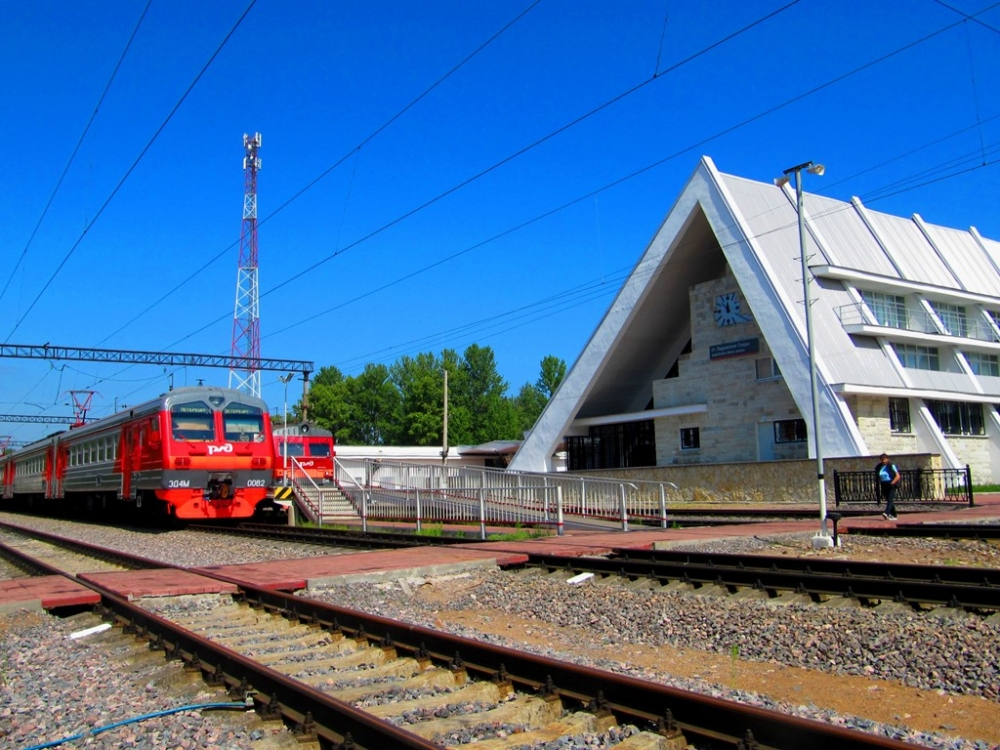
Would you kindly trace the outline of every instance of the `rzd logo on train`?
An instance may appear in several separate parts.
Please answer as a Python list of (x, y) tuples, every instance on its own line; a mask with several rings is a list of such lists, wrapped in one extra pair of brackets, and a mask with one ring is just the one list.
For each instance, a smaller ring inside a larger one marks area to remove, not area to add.
[(218, 446), (208, 445), (208, 455), (213, 455), (221, 453), (233, 453), (233, 445), (228, 443), (222, 446)]

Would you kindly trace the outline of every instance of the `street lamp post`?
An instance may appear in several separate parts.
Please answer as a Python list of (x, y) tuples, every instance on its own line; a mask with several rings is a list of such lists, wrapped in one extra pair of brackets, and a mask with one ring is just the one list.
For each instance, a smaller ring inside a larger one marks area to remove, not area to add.
[(812, 417), (811, 433), (815, 447), (818, 494), (820, 513), (820, 533), (813, 538), (813, 547), (817, 548), (834, 546), (828, 531), (824, 466), (820, 425), (818, 386), (810, 288), (810, 274), (806, 252), (806, 241), (803, 205), (802, 171), (821, 176), (826, 172), (824, 166), (810, 161), (784, 170), (783, 176), (774, 181), (780, 187), (788, 183), (790, 176), (794, 174), (797, 205), (797, 213), (806, 327), (806, 340), (810, 378)]
[(283, 486), (287, 486), (288, 482), (288, 444), (287, 415), (288, 411), (287, 398), (287, 390), (288, 384), (293, 377), (295, 373), (289, 373), (284, 376), (279, 376), (279, 380), (283, 383), (284, 389), (284, 403), (283, 426), (283, 432), (284, 438), (282, 443), (283, 451)]

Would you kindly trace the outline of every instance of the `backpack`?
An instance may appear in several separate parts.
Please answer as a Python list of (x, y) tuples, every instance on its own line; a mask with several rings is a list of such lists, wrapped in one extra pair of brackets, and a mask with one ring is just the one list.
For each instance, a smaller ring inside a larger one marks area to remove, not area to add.
[[(890, 463), (888, 467), (890, 471), (890, 481), (894, 481), (899, 475), (899, 471), (895, 465)], [(875, 470), (876, 478), (880, 482), (880, 473), (882, 466), (881, 461), (875, 467), (874, 472)]]

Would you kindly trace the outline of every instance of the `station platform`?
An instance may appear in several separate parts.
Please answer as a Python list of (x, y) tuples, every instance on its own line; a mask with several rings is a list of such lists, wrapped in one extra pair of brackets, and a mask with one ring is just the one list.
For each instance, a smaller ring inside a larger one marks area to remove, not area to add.
[[(666, 549), (683, 543), (716, 541), (743, 537), (818, 533), (819, 511), (815, 519), (737, 524), (718, 526), (630, 530), (567, 530), (564, 535), (515, 540), (354, 552), (275, 561), (186, 569), (158, 569), (80, 574), (79, 579), (101, 584), (130, 600), (148, 597), (234, 592), (240, 583), (278, 590), (295, 591), (337, 582), (372, 581), (403, 577), (425, 577), (475, 569), (515, 565), (527, 560), (529, 555), (600, 556), (622, 549)], [(0, 581), (0, 613), (22, 608), (53, 609), (96, 603), (100, 597), (76, 582), (57, 576)], [(917, 511), (901, 510), (898, 521), (886, 521), (878, 514), (845, 518), (838, 522), (838, 534), (850, 534), (852, 530), (905, 523), (962, 523), (1000, 521), (1000, 494), (977, 495), (975, 507), (959, 506), (949, 510)], [(222, 577), (223, 582), (206, 576), (202, 572)]]
[(92, 605), (100, 603), (100, 595), (86, 587), (69, 579), (56, 575), (51, 576), (29, 577), (0, 581), (0, 615), (20, 610), (38, 611)]

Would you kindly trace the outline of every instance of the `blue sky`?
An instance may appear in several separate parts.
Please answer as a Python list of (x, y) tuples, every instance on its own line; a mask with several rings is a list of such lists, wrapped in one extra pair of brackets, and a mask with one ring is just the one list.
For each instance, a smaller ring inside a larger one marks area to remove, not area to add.
[[(311, 361), (357, 375), (367, 363), (478, 343), (492, 347), (512, 393), (537, 378), (540, 359), (553, 354), (572, 364), (704, 153), (724, 172), (765, 181), (809, 159), (826, 164), (826, 177), (809, 177), (805, 190), (845, 200), (858, 195), (869, 208), (1000, 237), (997, 154), (1000, 141), (1000, 7), (985, 0), (852, 1), (500, 0), (493, 2), (280, 2), (269, 0), (67, 2), (5, 3), (0, 48), (3, 94), (0, 228), (0, 339), (4, 343), (228, 354), (231, 342), (243, 197), (243, 133), (263, 134), (258, 195), (261, 356)], [(228, 382), (226, 370), (1, 359), (0, 413), (70, 415), (70, 390), (94, 390), (90, 415), (108, 414), (117, 403), (137, 403), (174, 386)], [(53, 426), (0, 423), (0, 433), (22, 441), (49, 433)], [(263, 396), (279, 409), (284, 395), (276, 373), (262, 374)]]

